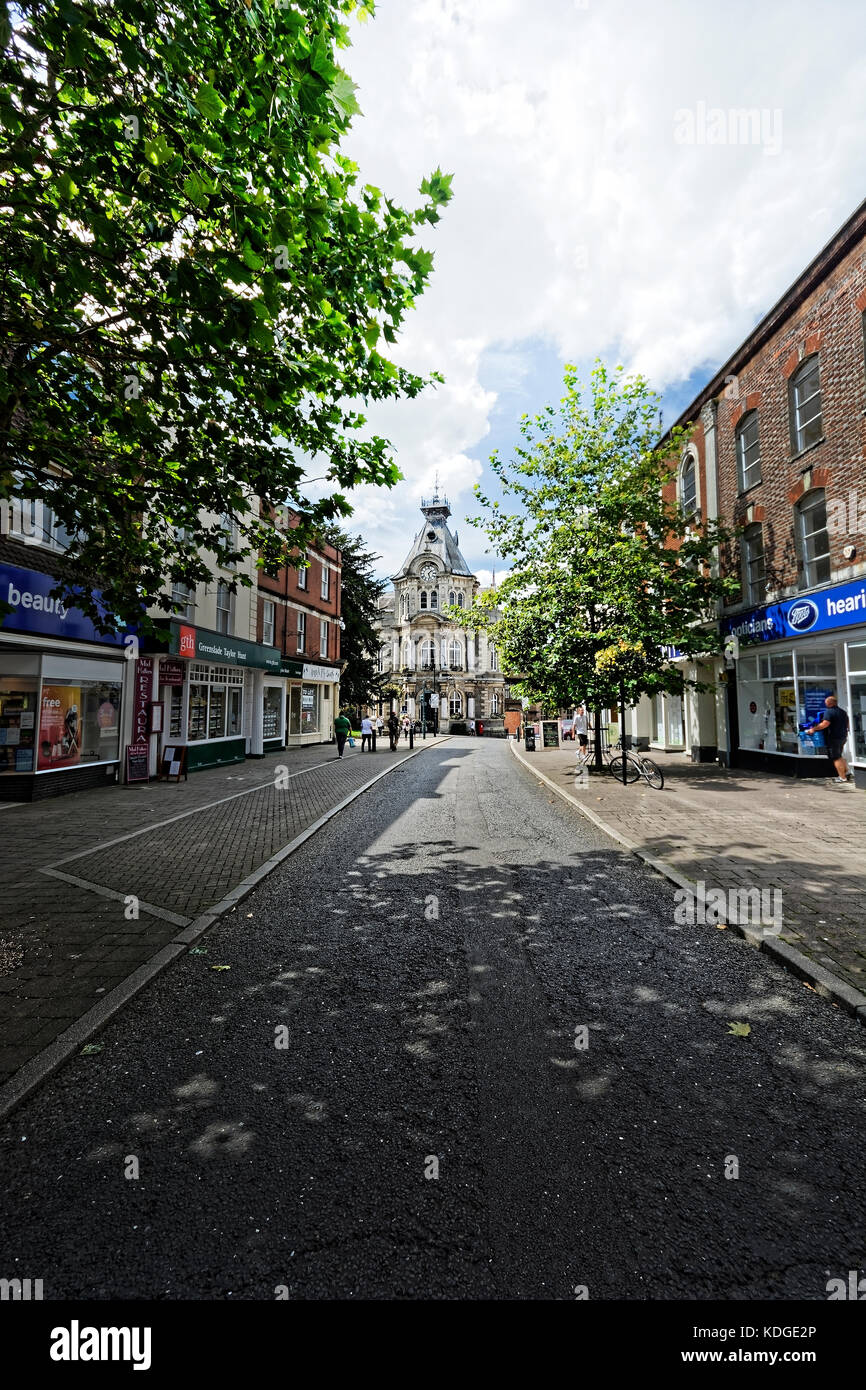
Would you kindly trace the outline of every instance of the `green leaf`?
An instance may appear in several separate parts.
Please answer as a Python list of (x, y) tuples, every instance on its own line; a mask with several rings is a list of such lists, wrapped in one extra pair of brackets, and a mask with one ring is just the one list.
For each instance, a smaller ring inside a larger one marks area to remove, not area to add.
[(85, 1056), (99, 1054), (104, 1048), (104, 1044), (100, 1043), (90, 1043), (81, 1048), (80, 1055)]
[(209, 82), (202, 82), (194, 98), (195, 105), (205, 118), (215, 123), (220, 121), (227, 107), (216, 90)]
[(729, 1022), (728, 1026), (728, 1030), (730, 1034), (744, 1037), (749, 1035), (751, 1031), (751, 1026), (747, 1023), (733, 1022)]

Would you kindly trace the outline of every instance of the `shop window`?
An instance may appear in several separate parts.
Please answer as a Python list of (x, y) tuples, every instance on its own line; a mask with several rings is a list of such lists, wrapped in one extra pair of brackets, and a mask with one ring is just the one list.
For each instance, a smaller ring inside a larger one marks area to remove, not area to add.
[(233, 631), (234, 601), (234, 595), (231, 591), (227, 582), (220, 579), (217, 584), (216, 605), (216, 621), (217, 631), (224, 635), (231, 635)]
[(281, 737), (281, 723), (282, 691), (280, 687), (266, 686), (264, 691), (263, 714), (263, 738), (268, 739)]
[(746, 602), (757, 605), (763, 602), (766, 594), (766, 585), (763, 534), (763, 528), (759, 522), (746, 528), (742, 542), (743, 578), (744, 595)]
[(0, 772), (35, 772), (35, 759), (38, 687), (37, 679), (0, 676)]
[(183, 687), (173, 685), (170, 689), (168, 715), (168, 732), (170, 740), (182, 741), (183, 735)]
[(189, 692), (188, 733), (188, 742), (203, 740), (207, 737), (207, 725), (208, 685), (203, 683), (195, 683), (191, 682)]
[(227, 694), (225, 685), (213, 685), (210, 690), (209, 713), (207, 728), (208, 728), (208, 739), (217, 739), (225, 736), (226, 728), (226, 716)]
[(819, 367), (819, 361), (816, 355), (803, 362), (790, 380), (790, 409), (792, 444), (795, 455), (821, 440), (823, 430)]
[(84, 764), (117, 761), (119, 754), (121, 683), (85, 679), (78, 682), (43, 682), (40, 703), (37, 770), (42, 771)]
[(738, 486), (740, 493), (745, 492), (761, 481), (760, 453), (758, 426), (758, 412), (754, 410), (743, 417), (736, 431), (736, 445), (738, 476)]
[(267, 600), (263, 600), (262, 635), (262, 640), (265, 645), (274, 646), (275, 624), (275, 605), (273, 601)]
[(806, 493), (797, 505), (796, 512), (801, 568), (801, 585), (806, 588), (828, 581), (831, 576), (830, 545), (827, 521), (825, 491), (821, 488), (815, 488)]
[(315, 685), (303, 685), (301, 689), (301, 734), (319, 733), (319, 701), (318, 697), (319, 687)]

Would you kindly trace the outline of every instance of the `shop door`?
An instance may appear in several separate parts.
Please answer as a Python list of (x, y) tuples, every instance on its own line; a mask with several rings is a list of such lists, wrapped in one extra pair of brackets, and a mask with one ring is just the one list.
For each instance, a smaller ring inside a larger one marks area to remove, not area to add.
[(799, 752), (800, 743), (797, 730), (795, 689), (793, 683), (776, 682), (774, 686), (774, 703), (776, 738), (776, 750), (783, 753), (795, 754)]
[(851, 741), (853, 745), (854, 757), (858, 762), (866, 760), (866, 677), (852, 678), (850, 687), (851, 695), (851, 709), (849, 713), (851, 722)]
[(291, 687), (289, 705), (289, 735), (295, 735), (300, 734), (301, 730), (301, 687), (297, 685)]

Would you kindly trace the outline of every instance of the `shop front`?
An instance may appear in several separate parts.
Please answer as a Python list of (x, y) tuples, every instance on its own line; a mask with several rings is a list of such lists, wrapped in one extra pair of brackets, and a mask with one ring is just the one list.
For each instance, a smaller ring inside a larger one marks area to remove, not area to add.
[(332, 741), (334, 719), (339, 710), (340, 667), (299, 662), (283, 657), (280, 670), (286, 680), (284, 728), (286, 746), (298, 746)]
[(835, 775), (820, 738), (804, 737), (799, 725), (821, 720), (825, 699), (832, 694), (848, 713), (851, 725), (846, 755), (858, 786), (866, 787), (866, 583), (862, 579), (729, 617), (722, 625), (723, 638), (733, 642), (735, 677), (730, 683), (731, 727), (736, 736), (735, 765), (811, 777)]
[(48, 574), (0, 563), (0, 597), (11, 611), (0, 617), (0, 800), (29, 801), (116, 782), (120, 762), (124, 689), (133, 663), (123, 660), (133, 637), (125, 629), (106, 636), (80, 611), (50, 597), (57, 580)]
[(154, 701), (163, 707), (162, 728), (155, 732), (150, 768), (152, 776), (165, 747), (186, 747), (187, 771), (245, 761), (246, 756), (262, 756), (264, 751), (265, 703), (266, 682), (279, 681), (280, 653), (273, 648), (172, 620), (168, 625), (168, 649), (162, 646), (154, 667)]

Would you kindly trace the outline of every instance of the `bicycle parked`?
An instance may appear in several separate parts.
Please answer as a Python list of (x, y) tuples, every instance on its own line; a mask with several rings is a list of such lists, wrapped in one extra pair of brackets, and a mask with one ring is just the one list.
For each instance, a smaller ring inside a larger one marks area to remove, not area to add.
[[(662, 771), (654, 761), (646, 755), (634, 750), (623, 750), (622, 738), (610, 748), (602, 750), (602, 759), (606, 768), (616, 780), (623, 781), (623, 757), (625, 761), (625, 780), (630, 785), (642, 777), (652, 789), (662, 789), (664, 785), (664, 776)], [(589, 768), (595, 761), (595, 750), (591, 746), (580, 750), (577, 760), (577, 769)]]

